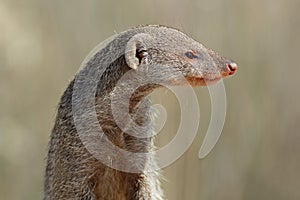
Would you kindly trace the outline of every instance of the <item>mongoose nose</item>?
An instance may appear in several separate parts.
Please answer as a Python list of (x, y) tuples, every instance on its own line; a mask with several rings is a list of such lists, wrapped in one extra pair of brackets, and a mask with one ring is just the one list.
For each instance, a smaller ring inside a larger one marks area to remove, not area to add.
[(237, 64), (233, 62), (231, 64), (230, 62), (227, 66), (227, 70), (228, 68), (229, 75), (232, 75), (236, 72), (237, 68)]

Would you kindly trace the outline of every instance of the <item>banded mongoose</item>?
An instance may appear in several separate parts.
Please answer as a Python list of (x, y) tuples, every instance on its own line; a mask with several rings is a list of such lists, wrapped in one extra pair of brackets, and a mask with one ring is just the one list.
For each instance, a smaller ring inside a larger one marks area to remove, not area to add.
[[(217, 81), (224, 77), (234, 74), (238, 66), (232, 61), (222, 57), (213, 51), (208, 49), (178, 30), (169, 27), (157, 25), (148, 25), (133, 28), (118, 34), (102, 48), (93, 55), (70, 83), (60, 100), (56, 119), (49, 144), (45, 177), (44, 200), (77, 200), (160, 200), (164, 198), (160, 183), (159, 172), (143, 171), (135, 173), (121, 171), (107, 166), (93, 156), (86, 148), (79, 136), (76, 128), (72, 109), (73, 93), (76, 81), (79, 76), (85, 78), (91, 85), (96, 84), (96, 92), (93, 100), (98, 122), (105, 134), (114, 145), (127, 151), (134, 152), (148, 152), (155, 149), (152, 136), (144, 138), (134, 136), (121, 129), (114, 120), (111, 96), (119, 80), (129, 72), (131, 79), (138, 79), (146, 84), (140, 87), (132, 94), (129, 104), (129, 112), (136, 124), (147, 127), (141, 135), (145, 135), (151, 132), (151, 127), (147, 126), (151, 120), (150, 103), (147, 96), (156, 88), (161, 87), (159, 83), (148, 83), (146, 79), (151, 78), (170, 85), (182, 85), (187, 83), (182, 79), (186, 79), (191, 86), (203, 86)], [(121, 85), (117, 95), (122, 98), (122, 95), (134, 88), (130, 83)], [(154, 158), (149, 154), (149, 158), (145, 158), (140, 168), (155, 164)], [(93, 124), (86, 124), (87, 131), (93, 129)], [(102, 75), (98, 77), (96, 72), (105, 69)], [(178, 72), (184, 76), (178, 76), (171, 72)], [(110, 157), (112, 164), (117, 161)], [(139, 68), (143, 68), (142, 72), (138, 72)], [(100, 155), (106, 155), (104, 150)], [(89, 76), (97, 77), (95, 80)]]

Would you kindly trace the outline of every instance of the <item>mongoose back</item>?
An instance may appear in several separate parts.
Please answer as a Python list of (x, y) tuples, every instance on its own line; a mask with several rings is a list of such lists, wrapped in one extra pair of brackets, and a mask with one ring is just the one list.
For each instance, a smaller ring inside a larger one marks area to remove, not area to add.
[[(150, 83), (148, 79), (156, 80), (171, 85), (184, 85), (188, 83), (193, 86), (202, 86), (216, 82), (222, 78), (234, 74), (238, 66), (232, 61), (221, 56), (197, 42), (178, 30), (169, 27), (154, 25), (146, 25), (133, 28), (118, 34), (102, 48), (92, 56), (71, 82), (61, 98), (54, 127), (52, 131), (49, 146), (45, 176), (44, 195), (44, 200), (76, 200), (160, 200), (164, 198), (159, 179), (159, 172), (142, 170), (150, 165), (156, 165), (154, 160), (149, 153), (147, 158), (143, 159), (143, 163), (138, 166), (141, 171), (133, 173), (116, 169), (103, 163), (90, 152), (82, 141), (76, 128), (72, 103), (74, 99), (73, 93), (80, 81), (76, 83), (76, 78), (85, 77), (89, 85), (96, 85), (96, 90), (93, 100), (98, 123), (109, 140), (119, 148), (132, 152), (149, 152), (154, 149), (153, 136), (145, 137), (140, 137), (130, 134), (119, 127), (114, 118), (111, 98), (116, 92), (115, 88), (122, 77), (129, 74), (130, 80), (137, 79), (145, 84), (138, 88), (129, 82), (118, 87), (117, 94), (121, 101), (116, 104), (123, 106), (122, 96), (128, 92), (134, 90), (130, 98), (128, 111), (136, 124), (146, 127), (140, 130), (140, 135), (151, 135), (151, 127), (146, 125), (151, 121), (150, 104), (147, 95), (162, 84)], [(94, 128), (93, 124), (85, 124), (86, 134)], [(95, 76), (100, 70), (104, 71), (101, 75)], [(110, 158), (112, 163), (119, 162), (113, 158)], [(116, 110), (121, 114), (126, 111), (122, 110)], [(106, 155), (105, 149), (99, 154)], [(80, 105), (84, 106), (84, 102), (76, 102)], [(182, 76), (177, 76), (175, 72), (179, 72)], [(91, 78), (89, 76), (97, 77), (97, 79)]]

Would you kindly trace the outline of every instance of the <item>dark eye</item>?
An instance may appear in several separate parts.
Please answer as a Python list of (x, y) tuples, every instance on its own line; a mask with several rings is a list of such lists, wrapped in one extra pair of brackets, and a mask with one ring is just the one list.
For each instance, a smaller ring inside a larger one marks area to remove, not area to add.
[(199, 57), (193, 53), (194, 52), (189, 51), (184, 54), (190, 59), (195, 59)]

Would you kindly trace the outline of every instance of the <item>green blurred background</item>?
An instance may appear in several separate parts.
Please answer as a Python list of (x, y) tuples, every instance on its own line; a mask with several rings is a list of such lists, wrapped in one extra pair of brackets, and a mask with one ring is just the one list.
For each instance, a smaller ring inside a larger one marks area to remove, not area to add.
[[(225, 80), (227, 95), (227, 116), (222, 136), (211, 154), (203, 160), (199, 160), (197, 155), (210, 119), (210, 99), (206, 88), (197, 88), (201, 112), (201, 122), (198, 136), (189, 150), (176, 162), (163, 171), (164, 178), (163, 185), (168, 199), (173, 200), (187, 199), (192, 200), (250, 200), (254, 199), (265, 200), (300, 200), (300, 125), (299, 82), (300, 68), (299, 64), (300, 50), (300, 1), (294, 0), (214, 0), (163, 0), (118, 1), (74, 0), (0, 0), (0, 200), (42, 199), (44, 165), (48, 139), (55, 118), (56, 106), (60, 96), (86, 56), (97, 44), (115, 33), (140, 24), (162, 24), (177, 27), (205, 45), (234, 60), (239, 64), (239, 71), (234, 77)], [(169, 92), (157, 91), (153, 101), (161, 103), (167, 108), (169, 118), (166, 126), (158, 138), (161, 146), (174, 136), (180, 116), (180, 110), (174, 96)]]

